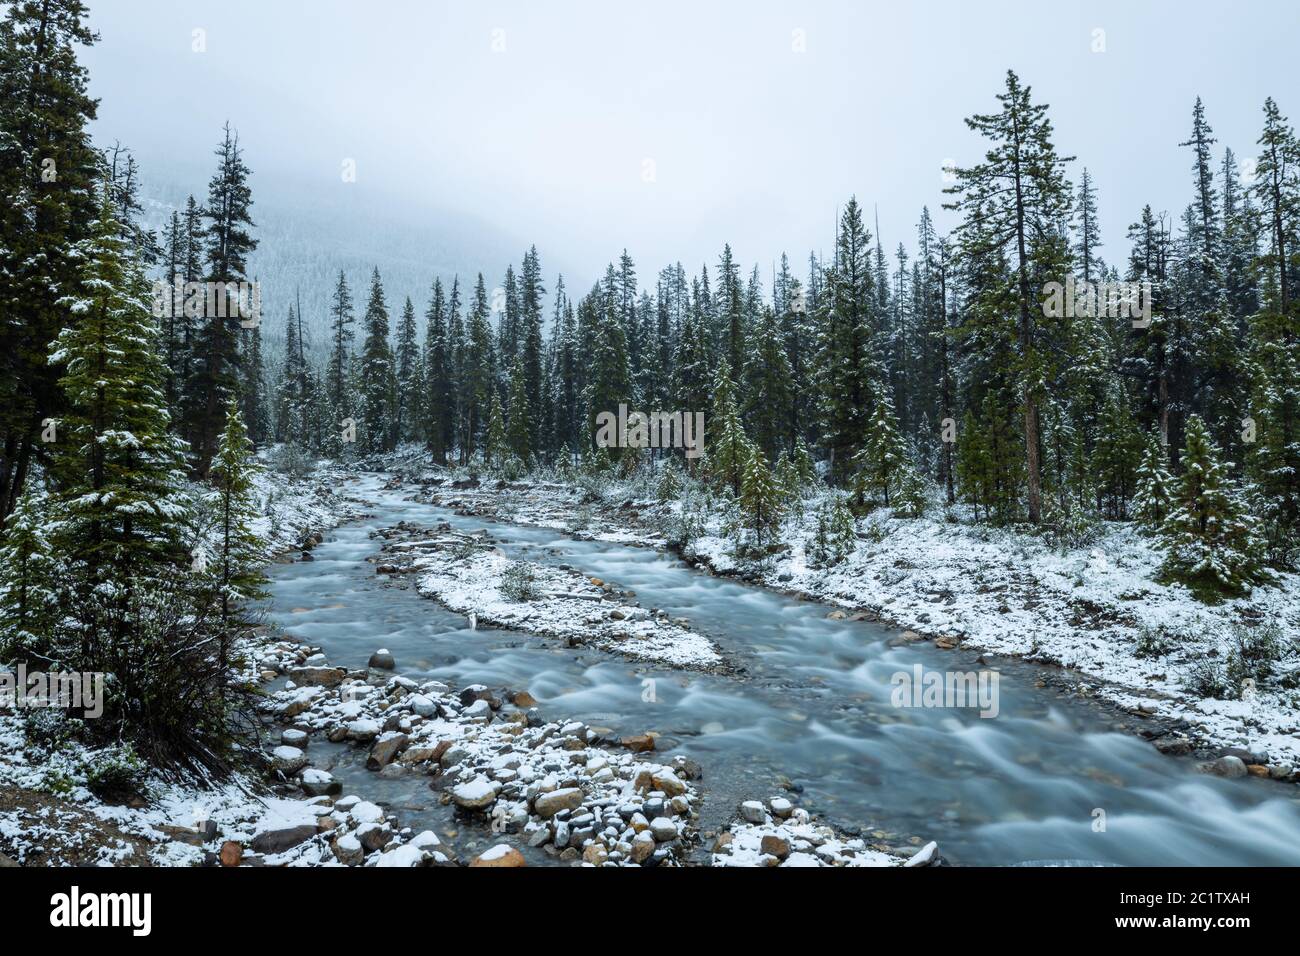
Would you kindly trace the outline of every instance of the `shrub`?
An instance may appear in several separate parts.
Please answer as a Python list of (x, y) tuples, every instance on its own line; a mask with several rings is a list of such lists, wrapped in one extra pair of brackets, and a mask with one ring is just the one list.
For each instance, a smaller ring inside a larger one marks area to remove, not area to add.
[(117, 801), (125, 800), (136, 794), (142, 789), (146, 776), (146, 766), (130, 744), (106, 748), (90, 756), (81, 766), (86, 778), (86, 786), (94, 794), (104, 800)]
[(541, 597), (533, 567), (525, 562), (514, 562), (503, 574), (499, 590), (503, 597), (513, 602), (526, 602), (536, 600)]
[(1199, 660), (1189, 671), (1185, 687), (1187, 691), (1199, 697), (1223, 700), (1229, 699), (1231, 689), (1223, 663), (1216, 659), (1207, 657)]

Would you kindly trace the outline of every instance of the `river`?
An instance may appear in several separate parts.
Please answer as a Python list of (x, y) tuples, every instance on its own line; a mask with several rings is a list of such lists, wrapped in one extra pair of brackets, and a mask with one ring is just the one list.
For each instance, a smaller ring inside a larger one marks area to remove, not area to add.
[[(315, 561), (273, 566), (267, 616), (286, 631), (321, 647), (334, 665), (363, 668), (374, 649), (389, 648), (408, 677), (529, 690), (546, 717), (571, 717), (624, 734), (659, 731), (659, 757), (685, 754), (704, 766), (702, 828), (716, 831), (730, 818), (739, 799), (775, 796), (788, 781), (800, 805), (871, 842), (881, 830), (894, 842), (935, 839), (949, 862), (978, 866), (1066, 860), (1125, 865), (1300, 865), (1300, 791), (1293, 785), (1260, 779), (1224, 780), (1200, 774), (1192, 760), (1165, 756), (1137, 736), (1113, 731), (1114, 713), (1041, 683), (1044, 668), (999, 659), (999, 713), (983, 719), (974, 708), (897, 708), (891, 705), (891, 677), (920, 665), (927, 670), (980, 670), (974, 651), (897, 641), (897, 632), (876, 623), (828, 620), (828, 607), (704, 574), (651, 549), (571, 539), (560, 532), (461, 517), (445, 509), (406, 500), (407, 491), (382, 491), (380, 478), (367, 474), (349, 488), (373, 504), (371, 517), (336, 528), (313, 553)], [(460, 530), (487, 528), (511, 555), (567, 565), (635, 592), (641, 604), (687, 618), (746, 673), (742, 676), (720, 676), (659, 668), (525, 634), (479, 627), (381, 576), (365, 559), (380, 547), (368, 533), (404, 520), (428, 527), (444, 519)], [(407, 821), (453, 833), (455, 822), (419, 776), (385, 780), (362, 769), (362, 753), (323, 743), (346, 787), (399, 808)]]

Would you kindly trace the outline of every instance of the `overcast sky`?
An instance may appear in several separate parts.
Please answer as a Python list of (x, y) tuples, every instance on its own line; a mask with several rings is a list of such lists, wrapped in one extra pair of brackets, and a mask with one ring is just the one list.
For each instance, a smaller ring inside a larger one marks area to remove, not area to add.
[(358, 181), (406, 208), (466, 210), (505, 234), (538, 244), (544, 263), (576, 268), (579, 288), (626, 245), (646, 279), (668, 261), (713, 265), (725, 240), (744, 263), (768, 265), (784, 249), (802, 264), (810, 248), (830, 248), (834, 212), (852, 194), (878, 211), (885, 243), (914, 242), (914, 225), (923, 203), (939, 213), (945, 159), (967, 164), (982, 153), (962, 117), (991, 109), (1009, 66), (1051, 107), (1060, 149), (1089, 165), (1099, 189), (1106, 258), (1118, 262), (1127, 250), (1123, 232), (1145, 202), (1175, 212), (1191, 198), (1190, 152), (1177, 146), (1188, 134), (1193, 100), (1201, 94), (1220, 144), (1253, 156), (1265, 96), (1300, 120), (1296, 59), (1300, 2), (1238, 2), (971, 2), (671, 2), (398, 2), (394, 0), (90, 0), (91, 22), (102, 42), (86, 54), (94, 95), (103, 98), (96, 136), (126, 142), (149, 171), (210, 169), (210, 151), (227, 118), (239, 129), (257, 189), (285, 180), (310, 187), (320, 204), (338, 198), (343, 160), (355, 160)]

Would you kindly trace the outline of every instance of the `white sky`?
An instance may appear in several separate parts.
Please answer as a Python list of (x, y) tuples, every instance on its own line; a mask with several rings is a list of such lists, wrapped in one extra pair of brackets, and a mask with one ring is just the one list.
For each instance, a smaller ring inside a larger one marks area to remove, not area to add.
[[(982, 151), (961, 120), (974, 111), (991, 111), (1006, 68), (1013, 67), (1051, 107), (1061, 149), (1090, 167), (1100, 194), (1106, 258), (1119, 262), (1127, 250), (1124, 231), (1146, 201), (1175, 213), (1191, 198), (1190, 152), (1176, 145), (1188, 135), (1193, 100), (1200, 93), (1221, 144), (1253, 156), (1263, 98), (1271, 94), (1300, 121), (1296, 58), (1300, 4), (1292, 0), (1235, 3), (1038, 0), (1034, 2), (672, 2), (399, 2), (395, 0), (90, 0), (91, 22), (103, 38), (86, 56), (102, 111), (96, 135), (132, 146), (145, 171), (199, 170), (194, 189), (205, 185), (220, 127), (228, 119), (240, 130), (257, 191), (282, 180), (311, 187), (320, 204), (338, 195), (342, 159), (356, 159), (358, 180), (404, 207), (468, 211), (508, 236), (538, 244), (545, 270), (576, 269), (569, 287), (581, 289), (626, 245), (645, 280), (668, 261), (713, 265), (725, 240), (743, 262), (768, 268), (783, 249), (802, 267), (810, 248), (829, 248), (836, 209), (853, 193), (878, 212), (886, 248), (912, 243), (920, 206), (928, 203), (946, 232), (940, 167), (947, 158), (969, 163)], [(206, 53), (191, 50), (196, 28), (206, 30)], [(1091, 52), (1096, 28), (1105, 30), (1105, 53)], [(806, 53), (793, 50), (794, 30), (804, 30)], [(654, 161), (655, 182), (642, 178), (646, 159)], [(482, 263), (495, 276), (505, 263)]]

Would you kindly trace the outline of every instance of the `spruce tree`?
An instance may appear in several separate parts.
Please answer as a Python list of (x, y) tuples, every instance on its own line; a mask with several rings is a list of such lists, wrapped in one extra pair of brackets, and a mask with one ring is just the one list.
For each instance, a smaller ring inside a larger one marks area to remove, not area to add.
[(751, 446), (748, 460), (745, 466), (739, 501), (743, 525), (749, 535), (752, 548), (758, 551), (775, 540), (780, 532), (782, 517), (782, 494), (770, 471), (762, 450), (756, 446)]
[(359, 395), (362, 421), (358, 430), (360, 450), (365, 454), (374, 454), (391, 450), (395, 445), (394, 429), (396, 417), (395, 374), (392, 352), (389, 343), (390, 325), (383, 286), (377, 267), (372, 272), (371, 288), (363, 321), (366, 334), (360, 359)]
[(1258, 543), (1242, 501), (1232, 485), (1207, 428), (1199, 416), (1192, 415), (1187, 422), (1185, 447), (1181, 458), (1182, 472), (1177, 482), (1173, 510), (1161, 527), (1161, 540), (1167, 552), (1162, 571), (1167, 577), (1187, 583), (1200, 598), (1211, 599), (1219, 593), (1240, 594), (1259, 578)]
[(25, 662), (41, 670), (57, 670), (61, 666), (60, 649), (53, 644), (57, 625), (62, 616), (59, 604), (64, 570), (52, 546), (48, 532), (50, 502), (45, 494), (29, 485), (6, 522), (0, 544), (0, 663)]
[(719, 364), (715, 378), (712, 413), (708, 421), (707, 467), (709, 476), (714, 485), (738, 497), (741, 493), (745, 471), (752, 457), (752, 447), (743, 427), (736, 405), (735, 390), (731, 379), (729, 363), (724, 357)]
[(394, 426), (395, 438), (397, 442), (415, 441), (420, 434), (420, 423), (422, 415), (422, 399), (424, 392), (423, 371), (417, 335), (415, 311), (412, 301), (407, 297), (399, 320), (396, 347), (395, 421)]
[(1174, 481), (1168, 470), (1168, 457), (1157, 429), (1148, 436), (1136, 474), (1136, 485), (1133, 500), (1132, 513), (1134, 521), (1145, 531), (1156, 532), (1162, 528), (1174, 505)]

